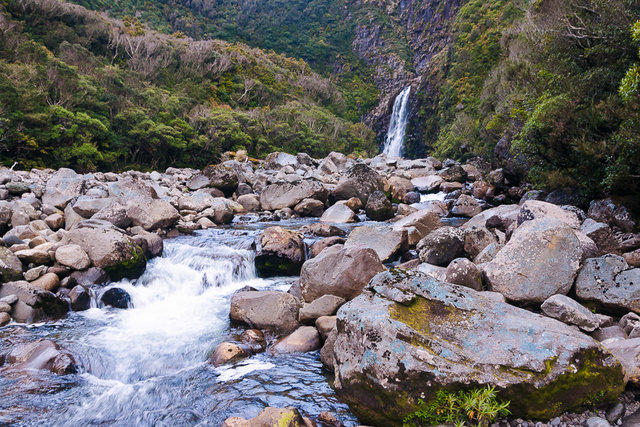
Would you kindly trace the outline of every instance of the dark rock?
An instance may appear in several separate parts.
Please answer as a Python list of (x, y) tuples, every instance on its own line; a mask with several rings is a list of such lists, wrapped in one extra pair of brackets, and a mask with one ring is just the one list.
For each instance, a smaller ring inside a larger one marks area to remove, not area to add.
[(11, 315), (14, 320), (21, 323), (33, 323), (55, 319), (62, 317), (69, 311), (68, 303), (51, 292), (44, 290), (26, 281), (6, 282), (0, 288), (0, 298), (14, 295), (18, 297), (18, 301), (13, 304)]
[[(226, 197), (230, 197), (233, 194), (237, 187), (239, 182), (237, 173), (233, 168), (220, 165), (209, 165), (201, 172), (209, 181), (208, 186), (214, 187), (222, 191)], [(204, 180), (200, 181), (204, 183)]]
[(374, 221), (385, 221), (393, 217), (395, 213), (391, 202), (382, 191), (373, 191), (366, 202), (365, 210), (368, 217)]
[(462, 256), (464, 249), (464, 239), (463, 232), (455, 227), (442, 227), (431, 232), (417, 244), (417, 249), (422, 262), (439, 266), (446, 266), (456, 258)]
[(248, 347), (251, 352), (255, 354), (262, 352), (266, 349), (266, 341), (264, 335), (261, 330), (255, 329), (250, 329), (245, 331), (241, 334), (240, 338), (243, 344)]
[(615, 423), (619, 420), (625, 415), (626, 409), (625, 403), (618, 402), (613, 404), (607, 409), (606, 414), (606, 419), (611, 423)]
[(454, 164), (439, 171), (438, 175), (445, 180), (451, 182), (453, 181), (458, 182), (464, 182), (467, 178), (467, 172), (458, 164)]
[(88, 310), (91, 306), (91, 295), (87, 289), (80, 285), (76, 285), (69, 293), (69, 298), (71, 303), (71, 307), (73, 311), (81, 311)]
[(77, 271), (73, 273), (69, 276), (73, 281), (73, 283), (87, 287), (94, 285), (103, 285), (109, 281), (109, 276), (103, 269), (96, 267), (92, 267), (84, 271)]
[(255, 262), (258, 273), (263, 277), (281, 276), (298, 275), (306, 257), (305, 246), (301, 235), (293, 231), (285, 229), (281, 227), (269, 227), (263, 231), (259, 238), (260, 246), (257, 254), (255, 258)]
[(347, 200), (353, 197), (358, 197), (364, 206), (366, 204), (371, 194), (376, 191), (384, 191), (384, 186), (382, 178), (377, 172), (362, 163), (358, 163), (349, 169), (345, 178), (339, 182), (331, 194), (334, 200)]
[(625, 206), (616, 203), (610, 198), (600, 200), (592, 201), (588, 211), (588, 216), (596, 221), (605, 223), (618, 228), (625, 232), (630, 232), (634, 229), (636, 224), (631, 215)]
[(110, 288), (103, 294), (100, 300), (105, 306), (109, 306), (120, 309), (127, 309), (132, 307), (132, 303), (130, 295), (124, 290), (120, 288)]

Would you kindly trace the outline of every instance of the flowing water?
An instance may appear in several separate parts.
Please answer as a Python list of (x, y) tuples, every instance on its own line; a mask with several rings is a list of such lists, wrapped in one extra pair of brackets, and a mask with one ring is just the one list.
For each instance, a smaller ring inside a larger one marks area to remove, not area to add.
[[(349, 426), (358, 423), (347, 406), (339, 401), (329, 384), (331, 379), (322, 369), (318, 352), (276, 357), (263, 353), (230, 366), (215, 368), (207, 363), (208, 356), (220, 342), (231, 339), (242, 331), (230, 325), (228, 318), (230, 297), (238, 289), (247, 286), (263, 289), (287, 290), (292, 280), (281, 279), (265, 280), (256, 277), (251, 245), (261, 228), (275, 224), (253, 223), (204, 231), (196, 234), (166, 241), (163, 256), (150, 261), (144, 275), (136, 281), (124, 281), (111, 285), (125, 289), (131, 296), (134, 307), (128, 310), (95, 307), (85, 312), (75, 313), (56, 323), (0, 329), (0, 353), (3, 340), (49, 338), (71, 351), (83, 366), (83, 372), (77, 375), (58, 376), (40, 371), (24, 373), (0, 370), (0, 425), (98, 425), (121, 426), (146, 425), (196, 425), (217, 426), (230, 416), (253, 417), (266, 406), (293, 406), (311, 418), (323, 411), (330, 411)], [(297, 229), (301, 224), (290, 222), (286, 225)]]
[(411, 87), (409, 86), (404, 89), (396, 98), (394, 102), (389, 128), (385, 140), (383, 151), (387, 156), (400, 157), (404, 154), (404, 142), (408, 117), (408, 104)]

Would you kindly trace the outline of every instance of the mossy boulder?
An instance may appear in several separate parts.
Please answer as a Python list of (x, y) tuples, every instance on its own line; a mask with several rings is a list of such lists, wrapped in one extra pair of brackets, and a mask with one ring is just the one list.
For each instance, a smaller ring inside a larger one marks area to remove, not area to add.
[(556, 320), (544, 317), (488, 297), (474, 290), (441, 282), (420, 273), (392, 270), (375, 276), (361, 295), (342, 307), (337, 315), (337, 337), (334, 347), (335, 359), (336, 389), (340, 395), (364, 421), (380, 426), (400, 424), (404, 417), (417, 409), (418, 399), (429, 402), (440, 389), (450, 391), (495, 386), (500, 399), (511, 401), (510, 409), (516, 417), (545, 419), (588, 405), (603, 404), (615, 400), (625, 387), (625, 376), (621, 364), (595, 340)]

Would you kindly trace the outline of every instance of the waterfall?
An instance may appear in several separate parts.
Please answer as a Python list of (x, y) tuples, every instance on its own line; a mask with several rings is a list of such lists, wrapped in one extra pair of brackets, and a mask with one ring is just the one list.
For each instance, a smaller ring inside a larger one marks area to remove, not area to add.
[(408, 86), (397, 96), (394, 103), (389, 128), (385, 140), (383, 151), (384, 155), (395, 157), (401, 157), (404, 150), (404, 141), (407, 123), (408, 121), (408, 103), (411, 87)]

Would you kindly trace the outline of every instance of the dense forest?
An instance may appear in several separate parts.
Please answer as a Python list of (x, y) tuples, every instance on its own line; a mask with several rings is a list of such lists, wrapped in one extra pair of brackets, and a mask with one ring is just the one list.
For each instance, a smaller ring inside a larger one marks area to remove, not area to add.
[[(377, 104), (403, 84), (416, 86), (407, 140), (407, 153), (464, 159), (482, 155), (515, 176), (545, 188), (579, 188), (584, 195), (638, 191), (640, 179), (636, 169), (640, 163), (639, 84), (638, 50), (640, 2), (636, 0), (482, 0), (450, 1), (411, 0), (403, 2), (344, 0), (157, 0), (76, 0), (77, 6), (52, 0), (1, 0), (0, 13), (0, 66), (5, 77), (0, 83), (0, 135), (3, 164), (19, 161), (24, 167), (69, 165), (82, 169), (163, 167), (170, 164), (199, 166), (226, 150), (245, 148), (255, 157), (273, 150), (305, 151), (318, 157), (331, 151), (376, 155), (384, 128), (379, 116), (366, 116), (376, 108), (388, 116), (390, 105)], [(431, 52), (424, 40), (446, 40), (446, 48)], [(429, 20), (427, 25), (417, 21), (416, 15)]]

